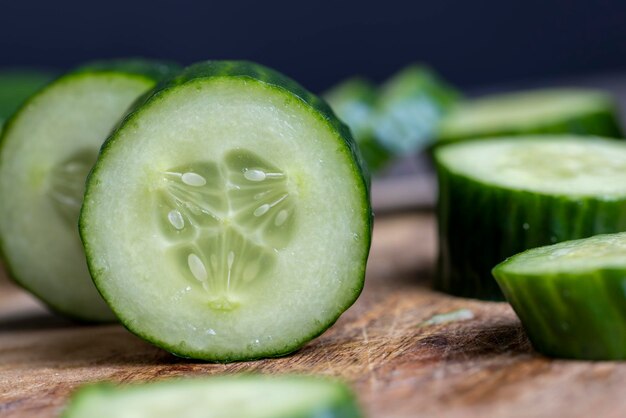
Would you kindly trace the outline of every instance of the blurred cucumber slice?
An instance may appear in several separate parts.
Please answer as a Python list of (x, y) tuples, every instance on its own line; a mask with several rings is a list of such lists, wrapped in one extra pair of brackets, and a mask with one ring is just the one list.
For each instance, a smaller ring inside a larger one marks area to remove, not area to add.
[(362, 416), (354, 396), (348, 387), (339, 381), (309, 376), (284, 376), (238, 375), (214, 377), (177, 379), (148, 383), (117, 386), (104, 383), (86, 386), (78, 390), (72, 397), (61, 418), (71, 418), (244, 418), (361, 418)]
[(620, 138), (624, 136), (619, 123), (616, 103), (610, 94), (601, 91), (580, 89), (546, 89), (522, 92), (491, 95), (462, 103), (442, 121), (438, 134), (438, 143), (453, 142), (468, 139), (501, 136), (513, 136), (531, 134), (568, 134), (593, 135)]
[(459, 100), (460, 94), (446, 83), (432, 70), (422, 65), (415, 64), (407, 67), (394, 75), (378, 88), (368, 81), (358, 77), (346, 80), (324, 93), (324, 98), (331, 106), (337, 115), (350, 127), (369, 168), (374, 172), (381, 169), (395, 158), (418, 152), (433, 140), (441, 119)]
[(378, 142), (373, 131), (373, 122), (377, 97), (377, 87), (366, 79), (355, 77), (342, 82), (322, 95), (340, 119), (349, 126), (369, 169), (374, 172), (383, 167), (391, 158), (391, 153)]
[(457, 104), (460, 94), (439, 77), (435, 72), (426, 66), (415, 64), (405, 68), (393, 76), (380, 87), (374, 123), (374, 132), (383, 147), (387, 149), (394, 155), (403, 155), (415, 152), (427, 146), (434, 138), (443, 117), (453, 107)]
[(160, 78), (171, 71), (170, 65), (157, 62), (137, 60), (120, 60), (89, 64), (58, 78), (30, 98), (8, 121), (0, 139), (0, 245), (5, 263), (13, 279), (36, 295), (56, 311), (77, 319), (93, 321), (111, 320), (115, 318), (98, 293), (90, 278), (78, 232), (78, 219), (86, 177), (95, 161), (100, 146), (134, 101), (153, 87)]

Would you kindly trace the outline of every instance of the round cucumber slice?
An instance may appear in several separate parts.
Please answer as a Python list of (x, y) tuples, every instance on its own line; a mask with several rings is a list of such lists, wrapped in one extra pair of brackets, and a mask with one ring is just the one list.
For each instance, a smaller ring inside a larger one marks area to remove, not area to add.
[(381, 145), (375, 136), (373, 129), (376, 103), (378, 96), (376, 86), (367, 80), (357, 77), (346, 80), (324, 93), (323, 98), (327, 101), (339, 118), (349, 126), (369, 169), (374, 172), (380, 169), (388, 163), (392, 157), (391, 152)]
[(155, 91), (144, 104), (138, 107), (106, 142), (88, 181), (80, 223), (89, 266), (98, 289), (126, 327), (136, 334), (177, 355), (215, 361), (230, 361), (282, 355), (293, 351), (328, 328), (356, 299), (362, 289), (371, 233), (369, 183), (349, 130), (338, 121), (326, 104), (289, 79), (265, 67), (245, 62), (218, 61), (195, 64)]
[(8, 122), (0, 140), (0, 246), (11, 275), (18, 283), (36, 295), (56, 311), (77, 319), (98, 321), (115, 319), (113, 314), (99, 296), (89, 276), (77, 226), (85, 179), (105, 138), (136, 99), (154, 86), (158, 78), (170, 71), (170, 67), (164, 64), (139, 61), (115, 61), (107, 63), (96, 63), (83, 67), (58, 79), (30, 99)]
[(557, 357), (596, 360), (626, 360), (626, 297), (624, 291), (626, 287), (626, 233), (617, 233), (564, 242), (549, 246), (532, 249), (512, 257), (493, 268), (493, 274), (507, 298), (520, 318), (535, 348), (546, 355)]
[(46, 72), (35, 70), (17, 70), (4, 70), (0, 71), (0, 128), (4, 120), (11, 116), (25, 100), (52, 80), (53, 76)]
[(624, 136), (618, 120), (617, 106), (611, 95), (601, 91), (578, 89), (547, 89), (532, 91), (492, 95), (462, 103), (442, 119), (438, 134), (438, 143), (452, 142), (468, 139), (535, 134), (566, 134), (593, 135), (620, 138)]
[(214, 418), (235, 417), (260, 418), (361, 418), (362, 416), (353, 393), (347, 386), (339, 381), (309, 376), (284, 376), (238, 375), (202, 378), (173, 379), (158, 382), (117, 386), (106, 383), (85, 386), (74, 394), (61, 418), (172, 418)]
[(439, 203), (438, 207), (440, 247), (439, 270), (435, 283), (437, 288), (457, 295), (500, 300), (502, 295), (490, 272), (492, 267), (506, 258), (527, 249), (571, 239), (588, 237), (596, 234), (626, 231), (626, 142), (591, 137), (557, 136), (500, 138), (447, 145), (436, 150), (435, 155), (439, 180)]

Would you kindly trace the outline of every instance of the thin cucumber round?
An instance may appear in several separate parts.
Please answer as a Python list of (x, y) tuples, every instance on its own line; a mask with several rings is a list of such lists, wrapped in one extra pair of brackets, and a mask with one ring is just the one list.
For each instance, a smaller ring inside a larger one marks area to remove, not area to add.
[(158, 79), (172, 70), (166, 64), (132, 60), (96, 63), (85, 66), (56, 80), (27, 101), (8, 122), (0, 140), (0, 246), (7, 266), (13, 279), (36, 295), (56, 311), (80, 320), (101, 321), (115, 318), (97, 292), (89, 276), (78, 231), (78, 219), (86, 177), (94, 162), (99, 148), (113, 128), (135, 100), (154, 86)]
[(248, 62), (217, 61), (195, 64), (153, 92), (144, 103), (135, 109), (104, 145), (88, 181), (80, 224), (89, 266), (97, 287), (128, 330), (179, 356), (216, 361), (235, 361), (288, 354), (324, 331), (355, 301), (362, 289), (371, 235), (371, 214), (368, 179), (350, 132), (323, 102), (291, 80), (270, 69)]
[(491, 95), (465, 102), (458, 106), (443, 119), (439, 128), (437, 144), (478, 138), (512, 136), (535, 134), (566, 134), (591, 135), (619, 138), (624, 137), (619, 121), (616, 103), (610, 94), (601, 91), (578, 89), (547, 89), (531, 91)]
[(14, 113), (29, 97), (47, 84), (52, 80), (53, 76), (46, 72), (34, 70), (19, 70), (8, 70), (0, 71), (0, 128), (6, 119)]
[(456, 295), (490, 299), (502, 299), (502, 293), (491, 275), (491, 268), (506, 258), (527, 249), (571, 239), (583, 238), (602, 233), (626, 231), (626, 142), (590, 137), (556, 136), (532, 137), (499, 138), (447, 145), (437, 149), (435, 153), (439, 182), (439, 268), (435, 284), (437, 288)]
[(617, 233), (564, 242), (549, 246), (532, 249), (512, 257), (493, 268), (493, 274), (508, 300), (520, 318), (535, 348), (546, 355), (557, 357), (593, 360), (626, 360), (626, 265), (626, 233)]
[(174, 379), (158, 382), (117, 386), (104, 383), (86, 386), (78, 390), (72, 397), (62, 416), (66, 418), (226, 418), (362, 418), (361, 413), (354, 396), (350, 389), (339, 381), (308, 376), (276, 376), (243, 375), (201, 378)]
[(459, 93), (445, 82), (431, 69), (422, 65), (414, 64), (405, 68), (393, 76), (380, 87), (376, 108), (376, 114), (373, 123), (374, 134), (382, 146), (394, 155), (405, 155), (418, 151), (426, 146), (435, 139), (437, 130), (442, 119), (457, 103), (460, 97)]
[(367, 80), (358, 77), (346, 80), (324, 93), (323, 97), (340, 119), (348, 125), (357, 143), (369, 170), (375, 172), (387, 164), (392, 158), (391, 152), (380, 144), (374, 133), (375, 109), (378, 95), (376, 86)]

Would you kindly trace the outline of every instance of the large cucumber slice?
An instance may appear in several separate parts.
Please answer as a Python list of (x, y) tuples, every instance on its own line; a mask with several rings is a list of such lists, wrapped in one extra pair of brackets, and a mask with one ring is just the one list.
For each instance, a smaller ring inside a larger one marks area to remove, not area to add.
[(154, 383), (134, 384), (116, 387), (110, 384), (102, 384), (89, 385), (79, 390), (74, 394), (62, 416), (62, 418), (221, 418), (358, 418), (363, 417), (353, 394), (343, 383), (333, 380), (307, 376), (277, 376), (243, 375), (234, 376), (182, 379), (173, 379)]
[(443, 117), (459, 100), (460, 94), (440, 78), (434, 71), (422, 65), (415, 64), (405, 68), (393, 76), (382, 85), (380, 89), (374, 124), (374, 133), (384, 148), (388, 149), (393, 155), (405, 155), (422, 149), (434, 139), (440, 123)]
[(565, 242), (554, 245), (532, 249), (512, 257), (494, 268), (493, 273), (508, 300), (522, 321), (533, 344), (537, 350), (551, 356), (580, 359), (603, 360), (626, 359), (626, 245), (626, 233), (618, 233)]
[(539, 136), (523, 138), (519, 137), (465, 142), (442, 147), (435, 152), (439, 181), (439, 223), (440, 249), (439, 272), (435, 283), (437, 288), (457, 295), (497, 299), (503, 297), (490, 272), (492, 267), (506, 258), (526, 249), (602, 233), (626, 231), (626, 142), (589, 137)]
[(621, 138), (623, 133), (618, 122), (616, 103), (610, 95), (601, 91), (577, 89), (548, 89), (523, 92), (492, 95), (463, 103), (442, 120), (438, 135), (438, 142), (442, 143), (470, 139), (500, 136), (512, 136), (532, 134), (567, 134), (594, 135)]
[(34, 70), (14, 70), (6, 70), (0, 71), (0, 127), (3, 121), (13, 114), (24, 101), (29, 97), (52, 80), (53, 76), (46, 72)]
[(356, 77), (344, 81), (325, 93), (323, 97), (332, 108), (339, 118), (349, 126), (369, 169), (374, 172), (383, 167), (392, 157), (391, 152), (380, 144), (374, 133), (375, 109), (378, 96), (376, 87), (370, 81)]
[(137, 108), (105, 144), (89, 178), (80, 223), (90, 269), (98, 288), (128, 330), (180, 356), (217, 361), (239, 360), (287, 354), (324, 331), (355, 301), (361, 291), (371, 235), (371, 214), (367, 178), (348, 129), (338, 121), (326, 104), (288, 78), (252, 62), (205, 62), (190, 67), (154, 92), (143, 105)]
[(98, 294), (89, 276), (78, 232), (77, 224), (86, 176), (95, 160), (99, 147), (133, 101), (155, 85), (156, 80), (170, 71), (168, 65), (141, 61), (116, 61), (88, 65), (58, 79), (30, 99), (7, 123), (0, 142), (0, 244), (8, 269), (16, 281), (39, 297), (56, 311), (82, 320), (109, 320), (115, 318)]

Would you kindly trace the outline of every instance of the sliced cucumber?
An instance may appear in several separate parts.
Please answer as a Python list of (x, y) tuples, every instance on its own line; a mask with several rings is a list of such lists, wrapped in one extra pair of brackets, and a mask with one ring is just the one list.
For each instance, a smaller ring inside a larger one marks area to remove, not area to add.
[(458, 295), (492, 299), (500, 299), (502, 295), (490, 272), (492, 267), (506, 258), (526, 249), (567, 240), (626, 230), (626, 142), (588, 137), (557, 136), (539, 136), (520, 138), (500, 138), (447, 145), (436, 150), (435, 155), (439, 180), (439, 224), (440, 248), (439, 271), (435, 284), (437, 288)]
[(383, 167), (391, 158), (391, 153), (378, 142), (373, 131), (376, 102), (378, 97), (376, 86), (367, 80), (360, 78), (351, 78), (341, 83), (324, 93), (323, 98), (327, 101), (339, 118), (349, 126), (369, 169), (374, 172)]
[(404, 155), (420, 150), (433, 140), (442, 117), (456, 104), (460, 96), (458, 92), (448, 85), (432, 70), (422, 65), (410, 65), (392, 77), (381, 86), (379, 95), (374, 123), (374, 133), (383, 147), (395, 155)]
[(11, 116), (25, 100), (52, 80), (53, 76), (46, 72), (34, 70), (5, 70), (0, 72), (0, 128), (4, 120)]
[(580, 359), (601, 360), (626, 360), (626, 297), (624, 291), (626, 287), (626, 233), (618, 233), (565, 242), (554, 245), (532, 249), (512, 257), (494, 268), (493, 273), (508, 300), (520, 318), (533, 344), (538, 351), (551, 356)]
[(601, 91), (577, 89), (547, 89), (523, 92), (492, 95), (466, 102), (458, 107), (442, 120), (438, 135), (438, 142), (443, 143), (468, 139), (501, 136), (512, 136), (532, 134), (567, 134), (594, 135), (619, 138), (624, 136), (619, 124), (616, 104), (611, 95)]
[(339, 381), (309, 376), (284, 376), (236, 375), (203, 378), (173, 379), (157, 382), (119, 386), (103, 383), (83, 387), (74, 394), (62, 416), (63, 418), (207, 418), (361, 418), (362, 416), (354, 396), (348, 387)]
[(156, 91), (126, 119), (104, 146), (88, 181), (81, 219), (81, 233), (95, 284), (128, 330), (180, 356), (217, 361), (230, 361), (282, 355), (293, 351), (328, 328), (357, 298), (362, 288), (371, 235), (371, 216), (368, 181), (348, 129), (337, 120), (327, 105), (286, 77), (254, 63), (220, 61), (195, 64)]
[(98, 294), (89, 276), (78, 232), (77, 224), (86, 176), (95, 161), (98, 149), (114, 126), (138, 97), (154, 86), (159, 76), (168, 73), (170, 67), (163, 64), (139, 61), (116, 61), (88, 65), (58, 79), (34, 96), (9, 120), (0, 140), (0, 245), (8, 268), (14, 280), (35, 294), (56, 311), (83, 320), (110, 320), (115, 318)]

